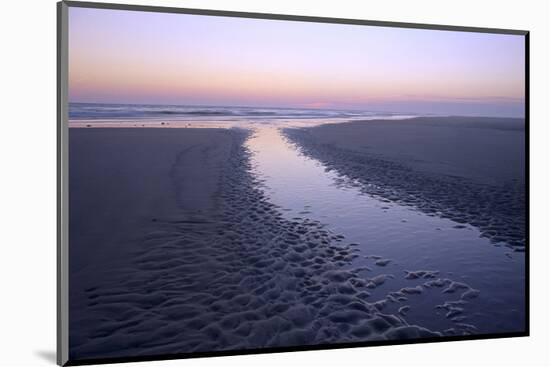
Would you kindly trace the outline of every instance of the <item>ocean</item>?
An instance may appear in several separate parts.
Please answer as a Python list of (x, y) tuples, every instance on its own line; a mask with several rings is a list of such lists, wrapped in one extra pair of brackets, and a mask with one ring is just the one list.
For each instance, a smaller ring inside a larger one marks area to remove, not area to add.
[(248, 121), (253, 120), (257, 121), (290, 120), (325, 119), (344, 119), (348, 120), (382, 118), (402, 118), (415, 116), (410, 114), (368, 111), (291, 108), (244, 107), (226, 106), (196, 106), (174, 105), (128, 104), (71, 103), (69, 103), (69, 121), (92, 121), (97, 122), (119, 120), (160, 120), (164, 119), (172, 121)]

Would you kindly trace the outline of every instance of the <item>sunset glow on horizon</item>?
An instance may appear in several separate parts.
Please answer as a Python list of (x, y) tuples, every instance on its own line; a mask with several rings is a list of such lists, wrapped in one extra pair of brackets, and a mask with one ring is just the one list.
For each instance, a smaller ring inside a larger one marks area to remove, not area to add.
[(334, 24), (113, 10), (69, 8), (69, 97), (72, 102), (198, 105), (222, 105), (375, 110), (406, 112), (506, 116), (524, 116), (525, 66), (524, 36)]

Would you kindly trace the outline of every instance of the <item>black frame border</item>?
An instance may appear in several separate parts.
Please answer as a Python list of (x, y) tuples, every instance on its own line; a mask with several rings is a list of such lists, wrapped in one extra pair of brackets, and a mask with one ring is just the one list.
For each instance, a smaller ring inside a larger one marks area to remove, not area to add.
[[(291, 15), (184, 8), (158, 6), (138, 5), (75, 1), (59, 1), (57, 5), (57, 175), (57, 332), (57, 363), (61, 366), (69, 366), (117, 363), (244, 355), (366, 347), (476, 340), (498, 339), (530, 336), (530, 172), (530, 31), (523, 30), (399, 22)], [(168, 13), (275, 20), (356, 25), (401, 28), (516, 35), (525, 36), (525, 177), (526, 197), (525, 290), (525, 330), (520, 332), (478, 334), (474, 335), (434, 337), (417, 339), (326, 344), (219, 351), (198, 352), (73, 360), (68, 359), (68, 326), (62, 323), (68, 321), (68, 310), (64, 304), (68, 291), (62, 283), (68, 284), (67, 260), (68, 243), (64, 240), (68, 217), (67, 210), (62, 203), (68, 189), (64, 184), (69, 171), (67, 166), (68, 152), (65, 142), (68, 119), (65, 112), (67, 102), (65, 95), (68, 82), (66, 78), (68, 66), (67, 53), (67, 11), (69, 7), (100, 9)]]

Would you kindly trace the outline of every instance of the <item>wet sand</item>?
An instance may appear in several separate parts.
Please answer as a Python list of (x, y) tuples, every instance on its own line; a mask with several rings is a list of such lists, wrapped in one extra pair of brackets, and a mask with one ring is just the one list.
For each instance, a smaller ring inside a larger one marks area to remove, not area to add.
[(176, 217), (191, 220), (207, 216), (213, 219), (216, 211), (218, 191), (222, 173), (220, 169), (235, 142), (234, 132), (220, 129), (108, 129), (70, 129), (70, 230), (71, 238), (71, 271), (76, 274), (88, 266), (96, 266), (103, 261), (108, 261), (114, 257), (124, 257), (134, 246), (132, 240), (141, 236), (154, 226), (156, 221)]
[(303, 153), (322, 162), (325, 166), (352, 180), (365, 192), (395, 203), (412, 206), (428, 214), (451, 219), (459, 226), (469, 224), (480, 229), (483, 235), (495, 243), (504, 243), (521, 252), (525, 242), (525, 211), (524, 142), (525, 138), (524, 121), (520, 119), (457, 117), (424, 117), (404, 120), (380, 120), (323, 125), (311, 128), (285, 129), (284, 133)]
[[(369, 276), (368, 269), (350, 266), (358, 251), (355, 244), (347, 243), (342, 235), (328, 231), (322, 223), (304, 217), (292, 219), (283, 217), (280, 208), (269, 202), (260, 180), (251, 173), (250, 153), (244, 144), (250, 133), (240, 130), (202, 129), (70, 129), (70, 234), (71, 283), (70, 288), (70, 357), (75, 360), (99, 357), (114, 357), (334, 343), (357, 341), (432, 337), (442, 335), (419, 326), (409, 325), (402, 316), (407, 310), (394, 314), (382, 313), (383, 305), (369, 300), (370, 293), (386, 281), (383, 275)], [(443, 286), (453, 286), (446, 280), (441, 280)], [(464, 293), (470, 290), (464, 287), (457, 290)]]
[[(262, 179), (271, 202), (281, 207), (286, 218), (304, 217), (322, 222), (328, 230), (345, 235), (345, 240), (356, 245), (358, 257), (353, 260), (352, 267), (369, 269), (364, 274), (367, 278), (384, 280), (383, 284), (370, 291), (369, 302), (377, 304), (385, 313), (402, 315), (410, 323), (441, 332), (445, 335), (504, 333), (525, 330), (525, 283), (524, 254), (499, 244), (491, 245), (490, 240), (482, 237), (477, 228), (440, 217), (423, 213), (410, 206), (403, 206), (363, 192), (360, 184), (339, 176), (335, 170), (327, 171), (327, 167), (318, 161), (302, 154), (281, 134), (281, 129), (274, 127), (262, 127), (255, 130), (254, 136), (247, 140), (246, 145), (253, 153), (252, 162), (256, 176)], [(435, 287), (423, 276), (441, 278), (435, 283), (439, 285), (458, 283), (468, 287), (456, 290)], [(442, 312), (448, 304), (455, 304), (453, 313)], [(462, 298), (467, 288), (469, 293)]]

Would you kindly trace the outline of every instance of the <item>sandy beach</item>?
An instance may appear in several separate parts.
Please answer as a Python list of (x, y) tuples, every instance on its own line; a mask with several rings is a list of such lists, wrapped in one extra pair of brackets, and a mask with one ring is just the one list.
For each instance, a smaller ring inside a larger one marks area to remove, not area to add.
[(219, 184), (221, 171), (218, 166), (225, 164), (225, 160), (237, 135), (226, 130), (214, 129), (165, 130), (161, 129), (70, 129), (70, 183), (71, 235), (79, 237), (70, 239), (77, 244), (71, 250), (71, 264), (73, 272), (77, 273), (90, 264), (94, 265), (113, 257), (115, 251), (120, 252), (119, 257), (124, 257), (134, 244), (129, 241), (147, 232), (149, 226), (155, 226), (155, 221), (169, 221), (176, 217), (191, 220), (204, 216), (215, 218), (216, 206), (216, 194)]
[(76, 365), (98, 362), (328, 348), (337, 345), (374, 345), (526, 335), (529, 321), (526, 149), (527, 76), (526, 69), (528, 38), (508, 30), (435, 31), (421, 27), (382, 27), (280, 20), (275, 21), (204, 14), (117, 11), (72, 5), (59, 29), (62, 38), (59, 98), (59, 261), (58, 274), (62, 285), (68, 284), (68, 307), (64, 288), (60, 286), (58, 354)]
[[(270, 203), (263, 190), (261, 181), (251, 173), (250, 153), (243, 144), (250, 133), (236, 129), (73, 129), (70, 133), (71, 155), (71, 281), (70, 296), (71, 358), (75, 359), (258, 348), (374, 340), (434, 337), (442, 334), (409, 324), (400, 314), (383, 313), (384, 304), (369, 300), (370, 293), (394, 276), (380, 274), (369, 276), (367, 268), (349, 267), (358, 250), (341, 235), (326, 229), (322, 223), (304, 217), (291, 220), (283, 216), (280, 208)], [(441, 286), (451, 286), (451, 280), (441, 280)], [(421, 274), (420, 278), (432, 279), (434, 274)]]
[(161, 237), (167, 223), (181, 222), (193, 227), (194, 223), (205, 223), (218, 219), (219, 207), (219, 189), (223, 171), (220, 166), (225, 165), (231, 151), (244, 136), (243, 132), (215, 129), (70, 129), (70, 240), (71, 244), (70, 259), (71, 282), (70, 295), (72, 340), (70, 345), (78, 345), (81, 339), (89, 339), (90, 327), (97, 324), (104, 314), (98, 311), (90, 311), (90, 291), (97, 288), (113, 293), (113, 282), (120, 282), (120, 273), (135, 265), (136, 253), (143, 250), (140, 246), (157, 231)]
[(348, 184), (357, 184), (365, 192), (399, 204), (413, 206), (428, 214), (451, 219), (460, 224), (469, 224), (478, 228), (494, 243), (504, 243), (521, 252), (525, 242), (525, 179), (524, 175), (525, 141), (524, 121), (520, 119), (501, 118), (453, 117), (423, 117), (410, 119), (389, 121), (385, 120), (329, 124), (311, 128), (285, 129), (285, 136), (305, 154), (320, 161), (330, 170), (334, 170), (347, 179)]

